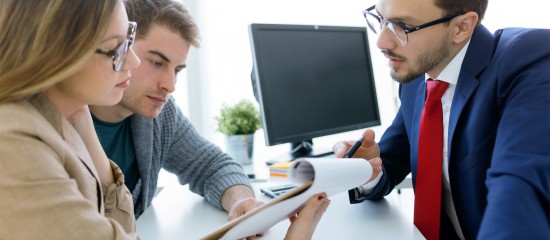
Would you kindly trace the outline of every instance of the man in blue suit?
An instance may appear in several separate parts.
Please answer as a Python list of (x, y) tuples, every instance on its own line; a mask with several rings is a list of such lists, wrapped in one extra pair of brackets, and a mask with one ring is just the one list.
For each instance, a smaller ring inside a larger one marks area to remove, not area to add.
[[(370, 28), (380, 34), (376, 44), (389, 60), (392, 78), (402, 84), (399, 93), (401, 105), (390, 127), (386, 130), (378, 144), (374, 140), (374, 132), (368, 129), (364, 134), (365, 140), (354, 156), (369, 159), (381, 158), (384, 169), (372, 183), (350, 190), (350, 201), (354, 203), (383, 198), (411, 172), (415, 189), (415, 225), (417, 214), (422, 214), (416, 207), (419, 197), (419, 179), (424, 178), (417, 171), (422, 158), (418, 157), (421, 122), (426, 96), (426, 85), (434, 78), (448, 85), (441, 98), (442, 123), (443, 128), (442, 149), (433, 146), (429, 151), (440, 151), (439, 163), (430, 166), (440, 175), (440, 202), (432, 208), (438, 208), (438, 225), (436, 235), (427, 234), (422, 227), (418, 228), (429, 239), (550, 239), (550, 30), (513, 28), (501, 30), (492, 35), (480, 22), (488, 4), (488, 0), (379, 0), (377, 4), (364, 12)], [(354, 141), (339, 142), (333, 147), (337, 157), (342, 157)], [(429, 124), (442, 124), (434, 121)]]

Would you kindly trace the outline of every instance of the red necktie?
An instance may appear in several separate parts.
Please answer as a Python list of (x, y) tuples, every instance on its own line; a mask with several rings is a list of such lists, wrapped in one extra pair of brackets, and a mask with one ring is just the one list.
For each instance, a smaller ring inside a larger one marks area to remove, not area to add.
[(443, 136), (443, 118), (441, 97), (447, 89), (448, 83), (440, 81), (435, 81), (429, 78), (426, 84), (427, 96), (421, 118), (420, 127), (418, 151), (418, 159), (415, 189), (414, 216), (414, 224), (428, 240), (439, 239), (441, 202), (442, 180)]

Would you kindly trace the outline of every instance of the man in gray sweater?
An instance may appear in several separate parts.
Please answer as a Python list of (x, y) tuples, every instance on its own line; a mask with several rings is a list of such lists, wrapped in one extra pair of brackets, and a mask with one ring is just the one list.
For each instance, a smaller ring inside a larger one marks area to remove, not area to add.
[(257, 206), (259, 202), (255, 200), (253, 191), (242, 167), (216, 146), (202, 137), (178, 108), (170, 94), (174, 91), (178, 73), (185, 68), (187, 55), (191, 46), (199, 47), (198, 28), (187, 11), (181, 4), (171, 0), (161, 1), (132, 1), (125, 1), (130, 21), (137, 21), (138, 26), (136, 41), (132, 47), (142, 64), (132, 72), (131, 83), (125, 91), (122, 101), (114, 106), (90, 106), (95, 127), (100, 140), (108, 156), (120, 166), (125, 175), (125, 183), (132, 192), (136, 218), (150, 205), (155, 194), (159, 172), (161, 168), (176, 175), (181, 184), (189, 184), (190, 190), (204, 197), (213, 205), (229, 212), (229, 219), (239, 216)]

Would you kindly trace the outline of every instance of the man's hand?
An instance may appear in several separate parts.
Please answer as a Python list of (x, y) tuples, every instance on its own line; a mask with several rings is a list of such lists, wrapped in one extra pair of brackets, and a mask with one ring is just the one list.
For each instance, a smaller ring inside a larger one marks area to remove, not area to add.
[(264, 202), (256, 200), (255, 198), (246, 198), (236, 202), (230, 210), (229, 213), (228, 217), (228, 221), (230, 221), (250, 211), (251, 210), (264, 204)]
[[(359, 148), (356, 152), (352, 157), (357, 158), (372, 159), (380, 156), (380, 149), (378, 145), (374, 140), (375, 134), (373, 130), (367, 129), (363, 134), (364, 138), (363, 142)], [(355, 140), (350, 140), (346, 141), (342, 141), (337, 143), (333, 146), (333, 152), (337, 158), (342, 158), (349, 149), (355, 144)]]
[(225, 210), (229, 213), (228, 217), (228, 221), (230, 221), (263, 204), (264, 203), (255, 199), (253, 191), (248, 187), (244, 185), (237, 185), (233, 186), (226, 190), (222, 196), (222, 205)]
[[(380, 157), (380, 149), (378, 145), (375, 141), (375, 134), (373, 130), (367, 129), (363, 134), (364, 138), (363, 142), (356, 152), (352, 157), (355, 158), (362, 158), (368, 160), (372, 166), (373, 170), (372, 176), (368, 182), (372, 181), (379, 175), (382, 170), (382, 161)], [(337, 143), (333, 146), (333, 151), (337, 158), (342, 158), (349, 149), (355, 144), (355, 140), (350, 140), (346, 141), (342, 141)]]
[[(228, 221), (230, 221), (246, 213), (259, 206), (265, 203), (255, 199), (253, 191), (248, 187), (244, 185), (235, 185), (226, 190), (222, 196), (222, 205), (225, 210), (229, 212)], [(250, 236), (245, 239), (250, 240), (255, 239), (255, 236)]]

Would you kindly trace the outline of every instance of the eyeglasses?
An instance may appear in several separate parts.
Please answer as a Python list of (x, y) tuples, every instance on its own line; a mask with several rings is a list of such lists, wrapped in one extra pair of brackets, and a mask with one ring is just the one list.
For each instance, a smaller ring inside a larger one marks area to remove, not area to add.
[(439, 19), (422, 24), (416, 27), (410, 27), (403, 23), (399, 22), (395, 22), (391, 20), (384, 20), (377, 14), (372, 12), (375, 8), (376, 5), (373, 5), (362, 12), (367, 22), (368, 27), (375, 33), (381, 32), (384, 25), (391, 31), (393, 39), (397, 42), (402, 46), (406, 46), (408, 42), (408, 34), (431, 26), (450, 21), (452, 19), (465, 13), (457, 13), (446, 16)]
[(96, 49), (96, 53), (101, 54), (107, 55), (113, 59), (113, 70), (117, 72), (121, 70), (126, 60), (128, 54), (129, 48), (133, 43), (135, 39), (135, 37), (137, 26), (137, 22), (129, 22), (129, 25), (126, 39), (115, 47), (113, 50), (108, 50)]

